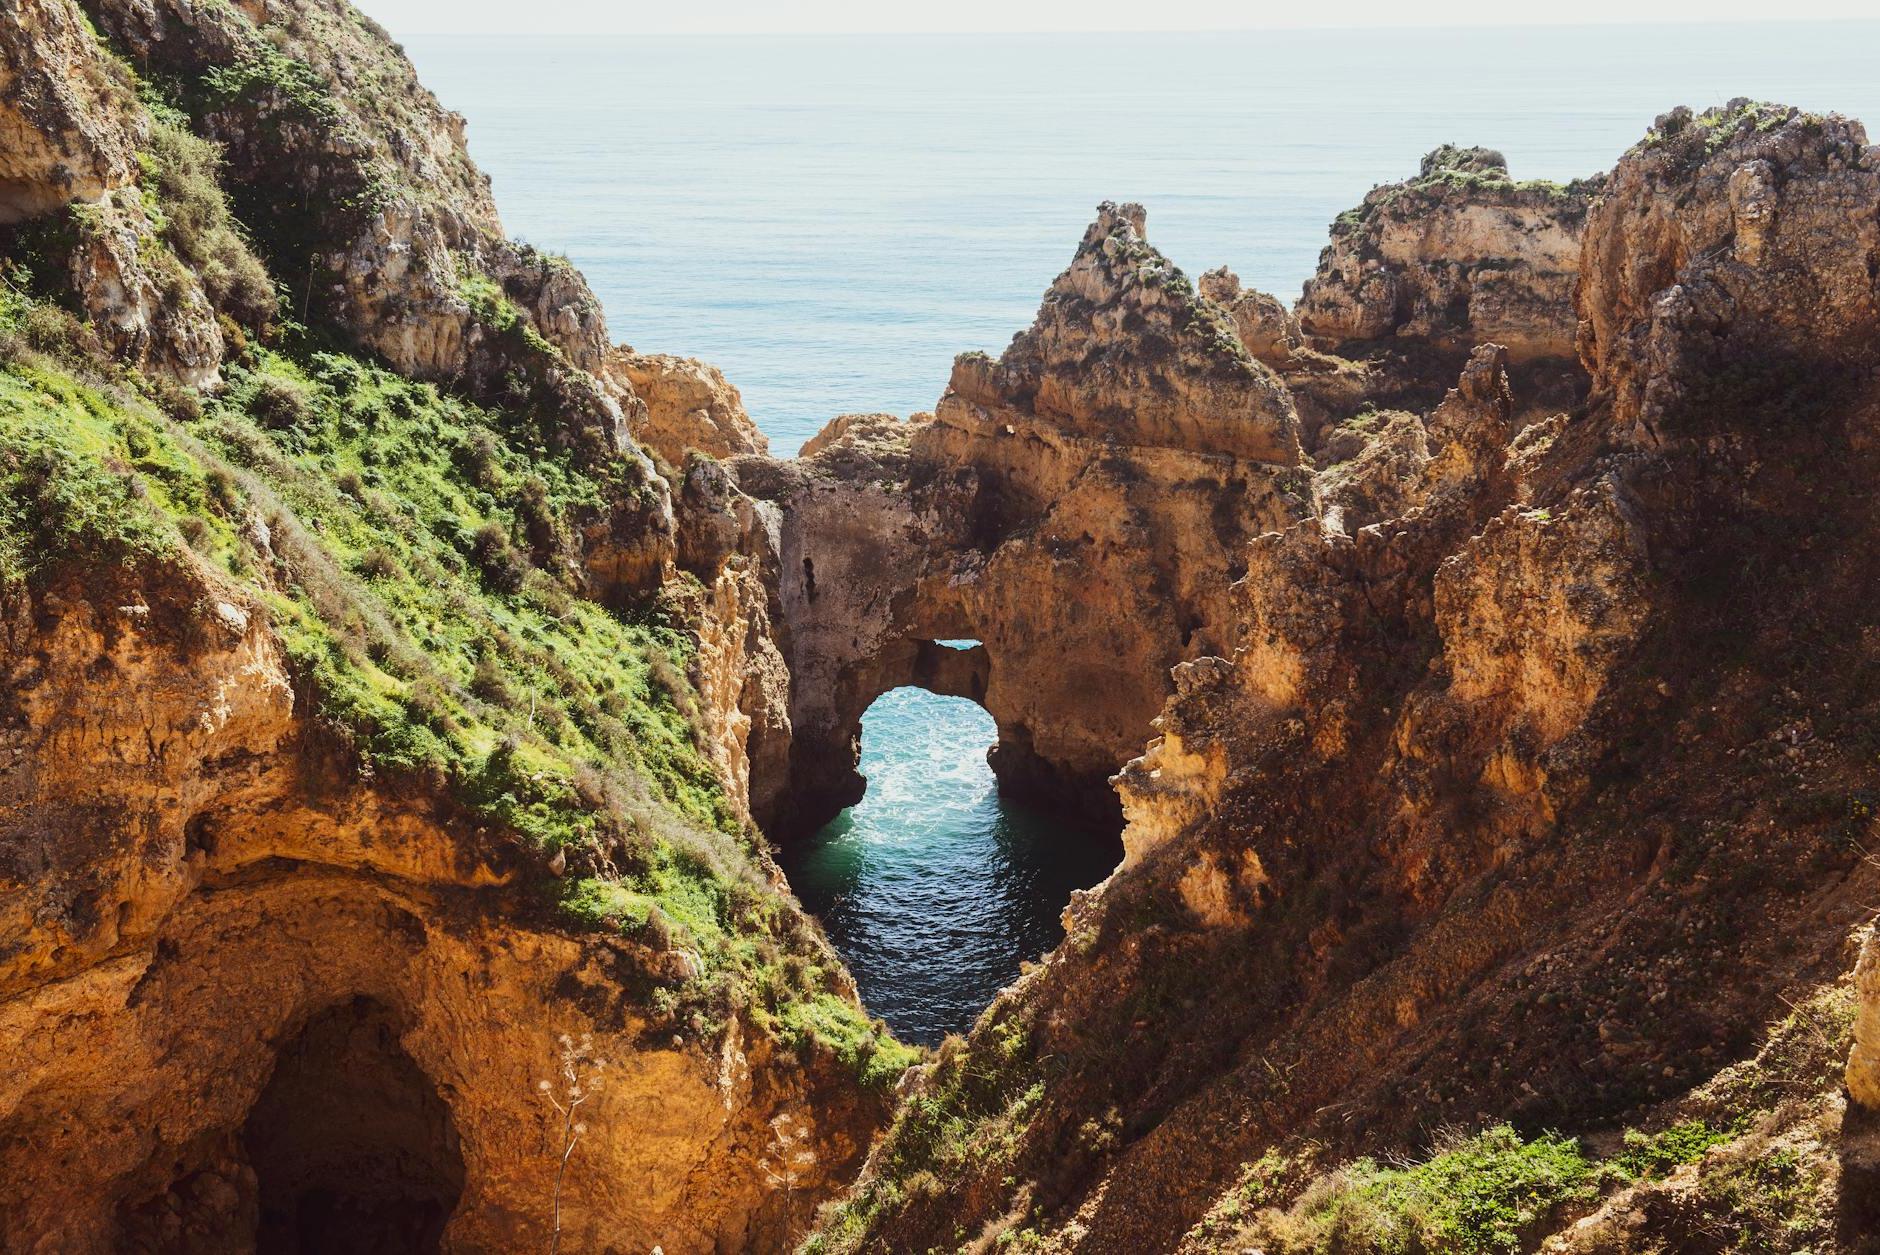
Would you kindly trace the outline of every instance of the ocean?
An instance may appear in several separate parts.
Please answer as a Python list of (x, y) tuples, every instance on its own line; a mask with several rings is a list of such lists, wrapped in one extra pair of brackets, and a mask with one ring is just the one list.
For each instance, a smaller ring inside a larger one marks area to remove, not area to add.
[[(1750, 96), (1880, 121), (1880, 22), (1128, 35), (613, 38), (406, 37), (425, 83), (468, 119), (471, 151), (491, 177), (509, 231), (578, 263), (605, 304), (614, 337), (642, 349), (703, 357), (726, 370), (777, 453), (789, 455), (837, 413), (931, 409), (959, 351), (998, 351), (1026, 324), (1103, 199), (1142, 201), (1150, 240), (1191, 274), (1226, 263), (1248, 284), (1292, 300), (1313, 268), (1331, 219), (1375, 185), (1413, 174), (1422, 153), (1446, 141), (1502, 149), (1516, 178), (1567, 179), (1605, 169), (1667, 109)], [(1051, 943), (1070, 888), (1101, 878), (1114, 851), (999, 801), (984, 763), (992, 722), (966, 703), (905, 691), (884, 696), (864, 721), (863, 764), (870, 793), (818, 838), (783, 853), (794, 887), (850, 962), (871, 1008), (917, 1042), (964, 1028), (996, 989)]]

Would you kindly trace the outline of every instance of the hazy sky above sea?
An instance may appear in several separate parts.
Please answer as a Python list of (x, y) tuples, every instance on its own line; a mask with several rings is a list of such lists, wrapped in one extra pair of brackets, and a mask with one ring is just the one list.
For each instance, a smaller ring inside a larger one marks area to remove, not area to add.
[[(672, 34), (992, 32), (1243, 30), (1285, 28), (1512, 25), (1573, 23), (1766, 20), (1775, 16), (1766, 0), (1580, 0), (1567, 11), (1552, 5), (1509, 5), (1506, 0), (1424, 0), (1409, 6), (1398, 0), (1344, 0), (1336, 5), (1315, 6), (1269, 0), (1083, 0), (953, 0), (945, 6), (885, 3), (880, 0), (627, 0), (535, 0), (519, 7), (513, 0), (355, 0), (396, 34)], [(1787, 0), (1778, 15), (1784, 19), (1864, 18), (1873, 16), (1873, 0)]]

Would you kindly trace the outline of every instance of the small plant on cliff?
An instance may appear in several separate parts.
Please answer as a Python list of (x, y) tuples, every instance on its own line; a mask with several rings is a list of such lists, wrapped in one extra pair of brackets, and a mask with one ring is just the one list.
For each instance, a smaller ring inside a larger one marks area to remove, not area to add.
[(569, 1161), (577, 1145), (588, 1130), (587, 1123), (580, 1116), (580, 1108), (601, 1091), (608, 1062), (596, 1053), (591, 1033), (583, 1033), (578, 1041), (565, 1033), (559, 1038), (560, 1048), (555, 1077), (538, 1082), (538, 1088), (559, 1118), (556, 1152), (557, 1159), (552, 1198), (551, 1255), (558, 1253), (561, 1233), (563, 1187)]
[(148, 148), (141, 156), (145, 202), (158, 224), (158, 236), (195, 271), (216, 308), (246, 326), (259, 329), (273, 321), (277, 303), (275, 287), (231, 215), (217, 178), (221, 157), (215, 146), (190, 132), (185, 118), (173, 109), (157, 105), (150, 110), (152, 117)]
[(796, 1235), (795, 1192), (808, 1178), (817, 1161), (812, 1145), (811, 1130), (807, 1124), (786, 1112), (771, 1120), (772, 1136), (766, 1147), (766, 1157), (760, 1161), (760, 1168), (772, 1189), (783, 1194), (785, 1209), (786, 1241), (793, 1241)]

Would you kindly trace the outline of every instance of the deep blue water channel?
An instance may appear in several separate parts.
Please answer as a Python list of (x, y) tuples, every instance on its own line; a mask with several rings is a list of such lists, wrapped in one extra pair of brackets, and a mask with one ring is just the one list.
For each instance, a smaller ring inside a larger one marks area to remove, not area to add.
[(853, 970), (868, 1007), (906, 1039), (928, 1045), (968, 1026), (999, 989), (1016, 977), (1021, 960), (1035, 959), (1062, 937), (1059, 917), (1073, 889), (1092, 885), (1109, 873), (1121, 852), (1115, 841), (1068, 829), (1042, 814), (1000, 799), (984, 754), (996, 737), (992, 718), (970, 701), (902, 687), (879, 698), (864, 717), (861, 768), (869, 783), (865, 797), (815, 836), (782, 850), (783, 867), (804, 906), (817, 915)]

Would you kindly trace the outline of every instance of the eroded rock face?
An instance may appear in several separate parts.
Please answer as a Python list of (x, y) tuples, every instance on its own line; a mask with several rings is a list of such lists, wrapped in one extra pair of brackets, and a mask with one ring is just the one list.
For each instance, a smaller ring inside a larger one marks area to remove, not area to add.
[(1104, 204), (1069, 267), (1048, 290), (1036, 321), (996, 362), (969, 354), (957, 361), (949, 392), (963, 404), (1024, 410), (1066, 434), (1141, 447), (1168, 447), (1198, 454), (1218, 454), (1277, 465), (1294, 465), (1299, 459), (1297, 423), (1288, 394), (1275, 375), (1248, 356), (1221, 307), (1199, 296), (1184, 275), (1145, 242), (1142, 206)]
[[(0, 1243), (9, 1249), (118, 1250), (137, 1247), (247, 1251), (275, 1225), (371, 1224), (441, 1232), (448, 1249), (520, 1249), (547, 1244), (562, 1130), (538, 1083), (560, 1084), (561, 1034), (610, 1061), (561, 1191), (563, 1248), (775, 1249), (787, 1244), (788, 1213), (853, 1168), (870, 1125), (851, 1084), (745, 1037), (735, 1019), (717, 1041), (652, 1033), (644, 991), (685, 959), (612, 936), (566, 932), (522, 905), (520, 865), (500, 840), (436, 800), (363, 782), (301, 722), (280, 650), (260, 612), (189, 567), (151, 570), (8, 602), (0, 661), (0, 1037), (11, 1049), (0, 1091)], [(778, 1119), (809, 1131), (797, 1198), (786, 1201), (760, 1169)], [(355, 1062), (334, 1073), (335, 1051)]]
[[(1477, 346), (1442, 404), (1329, 428), (1308, 516), (1248, 543), (1233, 645), (1182, 663), (1148, 751), (1121, 772), (1126, 863), (1101, 889), (1074, 899), (1066, 943), (994, 1006), (948, 1073), (1018, 1077), (974, 1110), (998, 1111), (1038, 1074), (1009, 1063), (1012, 1041), (1051, 1074), (1013, 1150), (951, 1172), (945, 1226), (1001, 1228), (1014, 1214), (1056, 1250), (1210, 1250), (1243, 1223), (1247, 1165), (1428, 1154), (1428, 1131), (1451, 1121), (1577, 1131), (1644, 1122), (1754, 1050), (1764, 1024), (1789, 1015), (1789, 991), (1834, 972), (1877, 875), (1844, 842), (1872, 829), (1866, 742), (1845, 739), (1875, 708), (1862, 650), (1876, 635), (1872, 425), (1880, 406), (1873, 270), (1880, 190), (1858, 125), (1742, 104), (1695, 118), (1672, 114), (1620, 162), (1586, 224), (1578, 312), (1594, 403), (1524, 424), (1500, 346)], [(939, 1221), (864, 1177), (866, 1245), (918, 1248), (939, 1236)], [(1847, 1137), (1872, 1139), (1870, 1006), (1855, 1027)], [(1678, 1215), (1639, 1212), (1635, 1249), (1678, 1249)], [(1287, 1167), (1260, 1184), (1290, 1202), (1314, 1175)], [(1800, 1129), (1832, 1160), (1834, 1124)], [(1844, 1190), (1857, 1165), (1880, 1160), (1850, 1139)], [(1263, 1244), (1257, 1225), (1225, 1240), (1234, 1250)], [(1871, 1002), (1871, 955), (1854, 981)], [(1542, 210), (1503, 189), (1497, 205)]]
[(131, 92), (101, 56), (72, 0), (22, 0), (10, 7), (0, 37), (0, 225), (35, 217), (75, 202), (95, 202), (107, 192), (135, 181), (138, 135), (131, 125), (137, 114), (125, 108)]
[(608, 335), (600, 305), (575, 267), (505, 236), (485, 176), (467, 156), (462, 118), (443, 109), (384, 30), (342, 0), (232, 6), (169, 0), (91, 0), (88, 10), (108, 37), (137, 64), (178, 84), (197, 128), (222, 147), (234, 205), (276, 275), (297, 297), (300, 316), (330, 321), (406, 375), (453, 381), (490, 401), (536, 408), (552, 436), (594, 461), (629, 449), (629, 421), (640, 405), (628, 382), (607, 372)]
[(1303, 334), (1291, 311), (1274, 296), (1242, 287), (1238, 277), (1224, 266), (1202, 274), (1197, 286), (1200, 295), (1226, 309), (1232, 318), (1240, 340), (1249, 355), (1259, 361), (1278, 368), (1286, 367), (1304, 345)]
[(217, 385), (225, 346), (215, 310), (196, 275), (176, 262), (157, 238), (140, 199), (134, 190), (107, 192), (96, 204), (84, 206), (77, 215), (75, 243), (68, 260), (68, 277), (73, 296), (88, 315), (92, 327), (116, 357), (150, 373), (167, 375), (195, 389)]
[(700, 646), (693, 669), (714, 756), (733, 802), (768, 831), (783, 810), (790, 785), (791, 705), (792, 678), (784, 656), (776, 591), (780, 582), (781, 520), (776, 506), (741, 493), (724, 463), (694, 453), (686, 464), (679, 495), (678, 564), (701, 581), (706, 592), (696, 614)]
[(1704, 409), (1778, 404), (1791, 393), (1811, 393), (1818, 409), (1860, 390), (1880, 310), (1868, 258), (1880, 248), (1880, 224), (1871, 212), (1880, 174), (1860, 122), (1738, 101), (1699, 116), (1683, 108), (1659, 117), (1647, 139), (1628, 152), (1589, 219), (1584, 256), (1580, 353), (1630, 436), (1649, 446), (1690, 434), (1676, 429), (1679, 415), (1697, 418)]
[(1593, 179), (1565, 186), (1513, 182), (1503, 156), (1488, 149), (1445, 147), (1426, 155), (1417, 178), (1375, 188), (1359, 207), (1333, 223), (1333, 236), (1295, 311), (1305, 333), (1329, 344), (1405, 336), (1457, 351), (1488, 341), (1504, 344), (1515, 358), (1572, 357), (1575, 333), (1573, 297), (1583, 220), (1600, 183)]
[[(791, 680), (795, 812), (778, 818), (783, 831), (818, 825), (862, 793), (854, 768), (861, 713), (886, 689), (909, 683), (956, 690), (983, 703), (1000, 728), (992, 763), (1004, 788), (1113, 825), (1116, 816), (1105, 781), (1134, 751), (1167, 692), (1172, 665), (1228, 649), (1236, 620), (1228, 587), (1242, 572), (1241, 550), (1251, 537), (1290, 523), (1312, 509), (1289, 392), (1273, 372), (1243, 351), (1225, 314), (1143, 240), (1140, 207), (1106, 205), (1045, 299), (1037, 321), (999, 360), (963, 356), (933, 416), (844, 415), (812, 440), (794, 464), (739, 458), (731, 464), (742, 490), (781, 509), (778, 601)], [(980, 641), (984, 660), (959, 663), (935, 651), (943, 640)]]
[(642, 354), (619, 348), (609, 359), (615, 377), (624, 377), (645, 406), (633, 412), (631, 426), (635, 440), (660, 454), (671, 466), (682, 467), (691, 449), (715, 458), (768, 453), (768, 441), (745, 411), (740, 393), (717, 368), (699, 360), (661, 354)]

